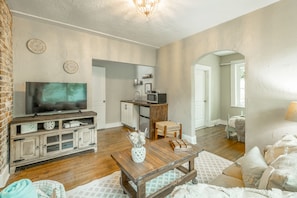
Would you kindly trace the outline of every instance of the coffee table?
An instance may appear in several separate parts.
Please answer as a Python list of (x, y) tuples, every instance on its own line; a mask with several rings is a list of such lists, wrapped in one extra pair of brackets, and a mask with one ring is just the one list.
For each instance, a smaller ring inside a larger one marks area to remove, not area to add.
[[(131, 197), (137, 197), (141, 198), (146, 197), (146, 182), (147, 182), (167, 172), (176, 168), (177, 169), (185, 174), (181, 177), (148, 196), (149, 197), (164, 197), (169, 194), (173, 190), (175, 186), (186, 183), (191, 180), (193, 183), (197, 183), (197, 178), (196, 180), (197, 172), (194, 166), (194, 160), (203, 149), (197, 145), (192, 145), (192, 149), (187, 151), (182, 151), (174, 152), (168, 141), (173, 139), (171, 138), (164, 138), (146, 143), (146, 157), (144, 162), (140, 163), (136, 163), (132, 160), (131, 153), (131, 149), (127, 149), (122, 151), (116, 152), (111, 154), (111, 157), (115, 160), (121, 171), (120, 183), (125, 193), (126, 193)], [(134, 189), (128, 181), (132, 181), (136, 186), (137, 190)], [(188, 167), (181, 166), (186, 163), (188, 163)]]

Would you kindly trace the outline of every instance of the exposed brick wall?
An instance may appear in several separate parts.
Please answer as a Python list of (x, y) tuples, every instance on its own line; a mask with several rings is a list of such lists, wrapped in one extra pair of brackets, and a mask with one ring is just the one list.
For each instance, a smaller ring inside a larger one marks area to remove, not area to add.
[(0, 174), (8, 163), (8, 144), (9, 124), (12, 119), (12, 112), (13, 90), (13, 63), (12, 58), (13, 60), (12, 43), (12, 16), (7, 5), (5, 0), (0, 0)]

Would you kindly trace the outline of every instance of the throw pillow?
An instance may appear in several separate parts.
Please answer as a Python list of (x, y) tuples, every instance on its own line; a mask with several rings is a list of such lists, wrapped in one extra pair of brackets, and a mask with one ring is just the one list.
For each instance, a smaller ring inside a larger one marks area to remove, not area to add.
[(265, 150), (266, 150), (264, 156), (266, 163), (268, 164), (272, 163), (275, 159), (281, 155), (293, 152), (297, 152), (297, 137), (294, 135), (285, 135), (283, 138), (272, 145), (268, 145)]
[(278, 147), (270, 146), (272, 147), (267, 147), (267, 152), (265, 152), (264, 156), (265, 160), (268, 165), (272, 163), (275, 160), (281, 155), (290, 153), (295, 152), (297, 152), (297, 146), (293, 146), (289, 147), (285, 146)]
[(260, 178), (259, 187), (257, 188), (262, 189), (268, 189), (267, 186), (269, 182), (270, 177), (272, 173), (275, 169), (273, 167), (269, 166), (264, 172), (262, 175), (261, 180)]
[(260, 180), (261, 177), (263, 173), (267, 167), (267, 165), (258, 147), (253, 147), (244, 157), (241, 162), (242, 172), (242, 176), (244, 183), (246, 187), (258, 188), (258, 187)]
[(297, 153), (290, 153), (288, 154), (279, 156), (271, 165), (274, 169), (274, 170), (271, 174), (267, 185), (267, 189), (277, 188), (282, 190), (291, 191), (297, 192), (297, 171), (296, 173), (297, 167)]

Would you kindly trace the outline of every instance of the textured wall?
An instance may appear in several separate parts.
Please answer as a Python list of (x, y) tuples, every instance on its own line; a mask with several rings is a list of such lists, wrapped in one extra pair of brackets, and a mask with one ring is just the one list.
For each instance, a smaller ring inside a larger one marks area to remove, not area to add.
[(246, 113), (246, 150), (257, 144), (262, 149), (266, 144), (272, 143), (285, 134), (292, 133), (296, 133), (296, 123), (285, 121), (284, 118), (287, 106), (291, 100), (296, 100), (297, 94), (297, 80), (296, 76), (297, 70), (297, 58), (296, 54), (297, 50), (297, 27), (293, 22), (297, 17), (296, 9), (297, 5), (297, 0), (284, 0), (262, 9), (256, 11), (187, 38), (173, 43), (160, 49), (158, 55), (158, 73), (156, 81), (158, 87), (162, 88), (168, 93), (169, 111), (169, 119), (175, 120), (183, 123), (183, 133), (195, 139), (194, 121), (192, 94), (193, 80), (192, 78), (193, 64), (196, 63), (198, 58), (207, 53), (219, 50), (234, 50), (244, 55), (246, 59), (246, 98), (247, 102)]
[[(12, 23), (12, 17), (8, 8), (4, 0), (0, 0), (0, 175), (3, 176), (3, 172), (8, 164), (8, 129), (9, 123), (12, 118), (12, 105), (13, 83), (12, 74), (13, 70), (12, 59), (12, 29), (11, 31)], [(3, 185), (2, 180), (6, 178), (0, 178), (0, 186)]]
[[(24, 85), (26, 81), (78, 82), (88, 82), (88, 108), (92, 109), (91, 105), (92, 87), (92, 62), (94, 59), (134, 64), (156, 66), (156, 49), (151, 47), (143, 46), (137, 44), (96, 35), (89, 33), (67, 28), (37, 20), (13, 15), (14, 22), (13, 27), (14, 67), (14, 90), (15, 94), (14, 101), (16, 106), (14, 110), (14, 116), (20, 116), (25, 114), (25, 89)], [(32, 38), (37, 38), (42, 40), (46, 43), (47, 47), (46, 51), (42, 54), (32, 54), (26, 47), (26, 42)], [(79, 69), (77, 73), (73, 74), (66, 73), (63, 69), (63, 63), (67, 60), (75, 60), (79, 65)], [(117, 109), (119, 102), (110, 105)], [(124, 88), (119, 86), (118, 89), (112, 91), (119, 92)]]

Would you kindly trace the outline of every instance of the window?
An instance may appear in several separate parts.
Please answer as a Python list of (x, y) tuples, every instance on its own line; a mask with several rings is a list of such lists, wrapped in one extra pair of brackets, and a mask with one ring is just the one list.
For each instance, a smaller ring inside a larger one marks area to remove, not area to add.
[(231, 106), (238, 107), (245, 107), (245, 64), (243, 60), (238, 60), (240, 61), (232, 61), (231, 64)]

